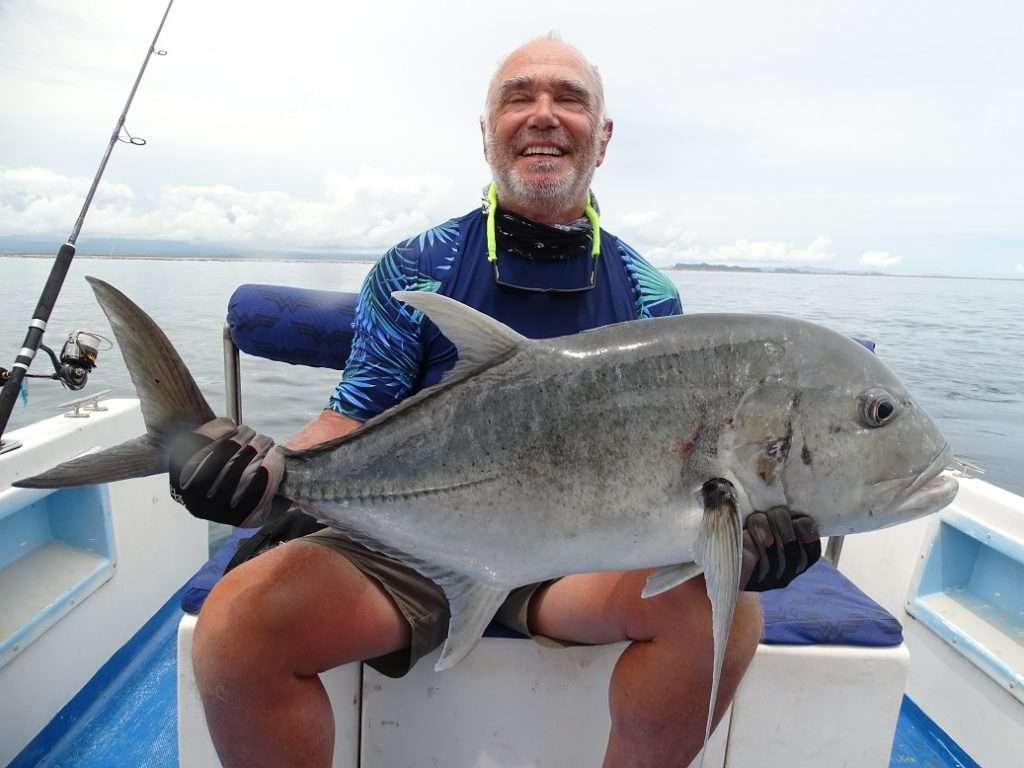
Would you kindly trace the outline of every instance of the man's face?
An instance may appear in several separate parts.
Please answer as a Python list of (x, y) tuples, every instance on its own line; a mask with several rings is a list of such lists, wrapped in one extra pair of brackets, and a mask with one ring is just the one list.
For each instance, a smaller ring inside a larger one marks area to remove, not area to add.
[(527, 205), (546, 204), (564, 208), (584, 203), (595, 168), (602, 163), (611, 130), (611, 123), (602, 124), (597, 84), (590, 69), (574, 51), (555, 41), (537, 41), (518, 50), (507, 60), (493, 81), (485, 133), (485, 155), (491, 167), (502, 201)]

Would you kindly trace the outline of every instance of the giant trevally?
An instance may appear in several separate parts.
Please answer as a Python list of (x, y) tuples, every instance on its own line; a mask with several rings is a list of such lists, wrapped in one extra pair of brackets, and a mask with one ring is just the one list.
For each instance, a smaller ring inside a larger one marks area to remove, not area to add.
[[(886, 527), (940, 509), (953, 499), (958, 483), (941, 472), (952, 456), (937, 427), (883, 363), (856, 341), (808, 322), (772, 316), (704, 314), (627, 322), (554, 339), (530, 340), (499, 322), (444, 296), (426, 292), (395, 292), (411, 312), (424, 312), (457, 347), (459, 363), (442, 381), (368, 421), (351, 434), (306, 451), (287, 451), (280, 495), (373, 550), (389, 554), (436, 582), (445, 591), (451, 610), (449, 633), (436, 668), (448, 669), (469, 653), (511, 589), (572, 573), (657, 567), (643, 594), (658, 594), (703, 571), (713, 616), (714, 666), (706, 738), (710, 730), (726, 643), (740, 585), (743, 522), (751, 512), (781, 505), (813, 515), (822, 535), (847, 534)], [(166, 447), (175, 435), (215, 416), (173, 347), (153, 321), (124, 295), (100, 280), (88, 278), (111, 323), (139, 396), (148, 434), (128, 443), (69, 462), (15, 485), (49, 487), (105, 482), (167, 471)]]

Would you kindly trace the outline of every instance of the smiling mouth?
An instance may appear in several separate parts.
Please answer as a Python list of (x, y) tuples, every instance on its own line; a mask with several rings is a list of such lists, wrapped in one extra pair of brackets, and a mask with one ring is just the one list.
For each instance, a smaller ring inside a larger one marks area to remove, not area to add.
[(565, 151), (557, 147), (549, 146), (534, 146), (525, 148), (520, 154), (520, 156), (527, 157), (534, 157), (538, 156), (545, 157), (560, 157), (564, 155)]

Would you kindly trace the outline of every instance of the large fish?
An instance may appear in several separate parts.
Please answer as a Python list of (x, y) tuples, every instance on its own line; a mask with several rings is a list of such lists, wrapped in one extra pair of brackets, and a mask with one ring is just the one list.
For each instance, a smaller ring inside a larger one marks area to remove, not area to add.
[[(808, 322), (770, 316), (708, 314), (628, 322), (560, 338), (531, 341), (499, 322), (442, 295), (399, 291), (394, 296), (428, 316), (458, 348), (458, 365), (438, 384), (413, 396), (344, 437), (307, 451), (288, 451), (281, 495), (370, 548), (391, 555), (441, 585), (452, 609), (449, 634), (436, 669), (448, 669), (469, 653), (506, 596), (515, 587), (572, 573), (660, 567), (648, 580), (644, 596), (658, 594), (703, 571), (713, 612), (714, 668), (706, 735), (710, 729), (727, 639), (739, 590), (743, 522), (751, 512), (782, 504), (813, 515), (823, 536), (884, 528), (942, 508), (955, 497), (957, 482), (941, 472), (952, 457), (939, 430), (881, 361), (855, 341)], [(147, 434), (134, 441), (72, 461), (16, 485), (47, 487), (103, 482), (166, 471), (166, 444), (178, 433), (214, 417), (170, 342), (150, 318), (114, 287), (90, 277), (99, 302), (109, 318), (140, 398)]]

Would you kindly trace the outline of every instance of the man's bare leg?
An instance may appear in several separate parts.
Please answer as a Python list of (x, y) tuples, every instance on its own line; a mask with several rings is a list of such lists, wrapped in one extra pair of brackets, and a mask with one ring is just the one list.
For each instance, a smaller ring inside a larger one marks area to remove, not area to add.
[[(711, 683), (713, 650), (710, 607), (702, 577), (646, 601), (639, 597), (649, 571), (636, 572), (590, 574), (566, 577), (537, 593), (530, 605), (530, 627), (538, 633), (567, 641), (601, 643), (629, 640), (635, 641), (622, 653), (613, 671), (609, 692), (612, 725), (604, 763), (605, 768), (684, 768), (702, 747)], [(741, 593), (731, 632), (715, 715), (716, 724), (731, 701), (736, 688), (755, 651), (761, 635), (762, 623), (759, 598)]]
[(267, 552), (229, 572), (212, 591), (201, 612), (196, 629), (193, 648), (193, 664), (211, 735), (224, 768), (274, 766), (326, 767), (331, 764), (334, 744), (334, 721), (330, 701), (316, 673), (356, 660), (371, 658), (409, 646), (409, 627), (388, 594), (336, 552), (312, 542), (292, 541)]

